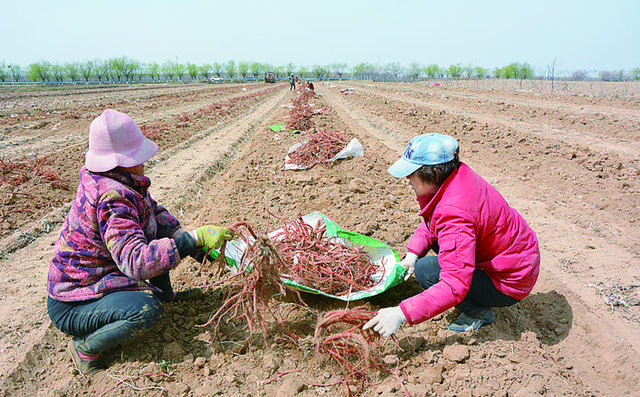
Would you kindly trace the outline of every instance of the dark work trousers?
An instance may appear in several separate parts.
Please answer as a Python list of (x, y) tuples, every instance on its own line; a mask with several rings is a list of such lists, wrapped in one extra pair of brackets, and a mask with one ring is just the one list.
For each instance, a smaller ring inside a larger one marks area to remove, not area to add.
[(77, 349), (81, 352), (88, 355), (95, 355), (134, 337), (158, 324), (164, 314), (164, 305), (158, 296), (140, 291), (117, 291), (94, 300), (77, 302), (60, 302), (49, 297), (47, 303), (48, 314), (52, 322), (59, 330), (74, 337)]
[[(460, 311), (471, 317), (487, 308), (494, 307), (502, 307), (511, 306), (519, 301), (497, 290), (490, 278), (484, 271), (476, 268), (474, 272), (470, 288), (466, 296), (456, 307)], [(439, 281), (440, 269), (437, 256), (426, 256), (421, 258), (416, 262), (415, 269), (415, 277), (418, 282), (423, 288), (427, 289)]]

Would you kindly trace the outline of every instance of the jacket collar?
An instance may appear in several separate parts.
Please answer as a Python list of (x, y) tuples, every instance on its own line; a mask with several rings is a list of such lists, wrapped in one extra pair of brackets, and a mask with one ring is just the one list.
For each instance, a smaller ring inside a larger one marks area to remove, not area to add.
[(437, 205), (441, 199), (444, 193), (447, 188), (451, 183), (462, 167), (467, 167), (464, 163), (460, 162), (460, 166), (452, 172), (439, 188), (437, 192), (431, 197), (428, 195), (421, 196), (417, 196), (417, 198), (421, 208), (419, 215), (426, 219), (430, 219)]
[(145, 195), (151, 183), (151, 181), (147, 176), (130, 173), (117, 168), (104, 172), (99, 172), (101, 173), (86, 171), (91, 174), (103, 176), (114, 180), (120, 183), (133, 189), (141, 194)]

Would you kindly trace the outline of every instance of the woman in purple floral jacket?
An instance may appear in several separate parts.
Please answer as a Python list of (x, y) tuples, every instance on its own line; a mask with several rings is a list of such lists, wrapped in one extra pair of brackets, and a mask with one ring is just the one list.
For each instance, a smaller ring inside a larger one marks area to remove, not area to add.
[(62, 331), (74, 337), (68, 344), (74, 363), (82, 373), (91, 374), (105, 368), (99, 354), (158, 324), (163, 314), (163, 302), (195, 299), (202, 292), (196, 288), (177, 293), (172, 290), (169, 274), (187, 255), (195, 255), (204, 247), (217, 248), (232, 235), (227, 229), (210, 225), (198, 228), (189, 233), (182, 229), (179, 221), (149, 195), (150, 179), (144, 175), (144, 163), (157, 152), (158, 146), (143, 135), (140, 129), (130, 117), (122, 113), (107, 109), (91, 123), (89, 134), (89, 149), (85, 155), (85, 166), (81, 169), (77, 193), (56, 244), (48, 275), (48, 313), (53, 324)]

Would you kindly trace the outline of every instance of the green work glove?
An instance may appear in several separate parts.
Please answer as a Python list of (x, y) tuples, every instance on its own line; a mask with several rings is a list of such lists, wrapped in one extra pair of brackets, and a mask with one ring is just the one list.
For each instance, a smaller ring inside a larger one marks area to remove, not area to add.
[(194, 230), (197, 238), (196, 239), (197, 246), (201, 247), (204, 246), (210, 248), (217, 249), (221, 247), (224, 240), (231, 240), (235, 234), (226, 228), (213, 225), (205, 225)]

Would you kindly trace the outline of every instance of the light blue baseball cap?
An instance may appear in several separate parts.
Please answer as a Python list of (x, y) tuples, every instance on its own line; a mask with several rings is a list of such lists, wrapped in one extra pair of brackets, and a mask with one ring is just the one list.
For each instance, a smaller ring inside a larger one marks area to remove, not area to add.
[(436, 133), (431, 133), (414, 137), (409, 143), (402, 157), (391, 166), (388, 170), (391, 175), (399, 178), (406, 177), (425, 165), (434, 165), (446, 163), (454, 159), (455, 153), (458, 149), (458, 142), (453, 138), (449, 136)]

